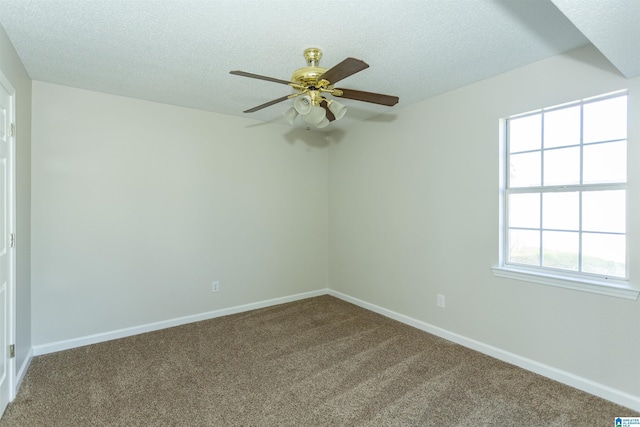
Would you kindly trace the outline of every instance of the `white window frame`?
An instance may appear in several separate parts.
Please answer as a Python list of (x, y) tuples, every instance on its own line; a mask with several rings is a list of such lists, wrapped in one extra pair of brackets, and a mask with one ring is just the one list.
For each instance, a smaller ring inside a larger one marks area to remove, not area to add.
[[(515, 188), (507, 188), (509, 162), (507, 118), (500, 120), (499, 126), (500, 158), (500, 182), (499, 255), (498, 266), (491, 268), (495, 276), (547, 285), (627, 299), (636, 300), (640, 294), (640, 290), (633, 287), (629, 280), (629, 216), (627, 215), (626, 239), (627, 245), (626, 273), (624, 278), (615, 278), (586, 273), (552, 269), (540, 266), (529, 266), (518, 264), (510, 264), (506, 262), (507, 252), (508, 215), (506, 200), (509, 194), (524, 193), (538, 193), (601, 190), (625, 190), (628, 196), (627, 181), (623, 183), (603, 184), (585, 184)], [(600, 101), (628, 94), (626, 90), (613, 93), (513, 116), (508, 118), (517, 118), (584, 104), (595, 101)]]

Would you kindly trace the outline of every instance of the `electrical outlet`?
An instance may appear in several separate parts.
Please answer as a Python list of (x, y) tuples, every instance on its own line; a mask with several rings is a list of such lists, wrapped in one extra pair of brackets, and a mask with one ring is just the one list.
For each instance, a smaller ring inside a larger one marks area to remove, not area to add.
[(213, 281), (212, 284), (212, 292), (218, 292), (219, 290), (219, 281)]
[(437, 299), (436, 303), (438, 307), (443, 308), (445, 308), (445, 296), (441, 294), (437, 294)]

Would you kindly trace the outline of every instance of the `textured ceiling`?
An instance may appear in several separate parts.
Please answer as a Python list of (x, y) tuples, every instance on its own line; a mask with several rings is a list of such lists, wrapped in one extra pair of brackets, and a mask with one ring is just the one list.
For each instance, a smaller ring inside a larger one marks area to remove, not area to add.
[[(64, 85), (266, 121), (286, 123), (281, 116), (290, 100), (251, 114), (242, 114), (244, 110), (290, 93), (290, 89), (280, 84), (230, 75), (229, 70), (241, 70), (287, 80), (295, 69), (306, 66), (302, 53), (306, 47), (318, 47), (325, 53), (319, 65), (329, 68), (347, 57), (359, 58), (370, 64), (369, 68), (342, 81), (338, 86), (399, 96), (399, 105), (390, 108), (351, 100), (342, 101), (349, 109), (346, 117), (326, 128), (342, 127), (383, 113), (393, 118), (393, 110), (589, 43), (589, 39), (550, 0), (352, 0), (346, 1), (268, 0), (0, 0), (0, 24), (4, 27), (32, 79)], [(594, 42), (603, 35), (601, 28), (593, 31)]]
[(551, 0), (581, 31), (628, 79), (640, 75), (640, 1), (636, 0)]

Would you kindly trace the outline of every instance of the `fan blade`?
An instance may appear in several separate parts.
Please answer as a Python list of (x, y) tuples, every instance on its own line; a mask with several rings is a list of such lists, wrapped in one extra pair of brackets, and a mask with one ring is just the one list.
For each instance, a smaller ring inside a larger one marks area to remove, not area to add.
[(335, 120), (335, 115), (329, 110), (328, 106), (328, 102), (325, 100), (324, 100), (319, 104), (325, 109), (326, 113), (326, 118), (331, 122)]
[(251, 113), (262, 109), (281, 102), (286, 100), (290, 98), (290, 95), (288, 95), (268, 102), (252, 108), (242, 112), (247, 113)]
[(327, 80), (330, 84), (334, 84), (343, 79), (352, 75), (369, 67), (370, 66), (361, 60), (349, 57), (325, 72), (317, 80)]
[(341, 89), (335, 88), (341, 91), (343, 95), (339, 95), (340, 97), (350, 99), (366, 102), (373, 103), (386, 106), (392, 106), (398, 103), (400, 99), (396, 96), (393, 96), (356, 90), (350, 89)]
[(288, 85), (292, 83), (288, 81), (260, 75), (237, 70), (235, 71), (230, 71), (230, 74), (241, 76), (263, 80)]

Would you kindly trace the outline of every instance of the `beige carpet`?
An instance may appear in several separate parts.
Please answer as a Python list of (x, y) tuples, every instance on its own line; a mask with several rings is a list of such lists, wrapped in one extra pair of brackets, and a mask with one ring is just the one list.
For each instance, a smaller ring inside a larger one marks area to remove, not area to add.
[(9, 405), (0, 426), (369, 426), (613, 426), (615, 416), (639, 416), (632, 411), (383, 317), (329, 296), (324, 296), (38, 357), (33, 360), (16, 400)]

